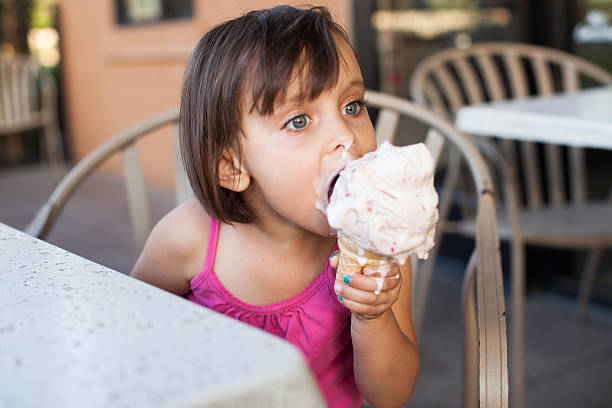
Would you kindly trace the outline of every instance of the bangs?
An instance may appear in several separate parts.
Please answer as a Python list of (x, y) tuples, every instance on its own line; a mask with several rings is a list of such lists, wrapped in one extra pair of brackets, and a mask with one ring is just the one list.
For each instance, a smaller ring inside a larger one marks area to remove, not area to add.
[(338, 47), (338, 41), (343, 41), (351, 48), (351, 44), (347, 34), (340, 26), (333, 22), (327, 10), (315, 7), (305, 12), (295, 13), (295, 9), (281, 7), (271, 9), (276, 12), (264, 17), (258, 15), (261, 31), (261, 36), (255, 50), (254, 66), (251, 71), (253, 104), (251, 110), (255, 109), (262, 115), (272, 114), (276, 105), (284, 103), (288, 89), (294, 79), (299, 83), (299, 102), (313, 100), (323, 92), (334, 87), (338, 80), (341, 62)]
[(204, 34), (193, 50), (185, 69), (179, 113), (179, 129), (182, 159), (194, 194), (210, 216), (224, 223), (250, 223), (256, 216), (246, 203), (242, 194), (222, 187), (219, 181), (219, 166), (229, 148), (240, 159), (242, 137), (245, 133), (241, 127), (244, 110), (255, 109), (262, 115), (271, 115), (278, 104), (285, 102), (290, 85), (297, 80), (297, 97), (303, 101), (314, 99), (337, 83), (340, 71), (339, 46), (352, 48), (348, 35), (332, 18), (325, 7), (299, 9), (288, 6), (281, 6), (252, 12), (220, 24)]

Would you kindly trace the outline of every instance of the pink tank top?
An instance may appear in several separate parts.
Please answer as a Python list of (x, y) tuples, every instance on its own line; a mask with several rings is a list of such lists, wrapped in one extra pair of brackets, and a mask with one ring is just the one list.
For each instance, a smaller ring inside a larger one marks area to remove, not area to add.
[(221, 283), (213, 270), (214, 261), (220, 222), (211, 218), (206, 258), (203, 270), (190, 281), (191, 292), (186, 296), (189, 300), (285, 339), (301, 350), (316, 378), (321, 391), (329, 407), (359, 407), (363, 400), (355, 383), (353, 371), (353, 357), (350, 333), (350, 311), (340, 304), (333, 290), (334, 280), (334, 271), (328, 262), (322, 272), (304, 289), (296, 295), (281, 302), (263, 306), (256, 306), (245, 303), (233, 296)]

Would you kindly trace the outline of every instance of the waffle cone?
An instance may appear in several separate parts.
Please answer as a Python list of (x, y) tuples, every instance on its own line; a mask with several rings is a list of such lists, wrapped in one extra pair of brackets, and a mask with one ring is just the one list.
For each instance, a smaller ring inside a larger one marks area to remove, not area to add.
[(339, 233), (338, 241), (338, 245), (340, 249), (340, 254), (338, 266), (336, 274), (336, 281), (343, 281), (344, 276), (362, 273), (362, 268), (378, 269), (382, 265), (391, 265), (391, 258), (377, 253), (362, 249), (353, 242)]

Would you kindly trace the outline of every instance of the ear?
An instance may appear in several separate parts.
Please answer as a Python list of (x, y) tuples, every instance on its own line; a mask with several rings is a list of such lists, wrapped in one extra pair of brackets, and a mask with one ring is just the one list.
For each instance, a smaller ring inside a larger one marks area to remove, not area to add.
[(229, 190), (240, 192), (244, 191), (250, 184), (250, 176), (247, 170), (240, 162), (234, 153), (227, 149), (226, 149), (219, 164), (219, 181), (221, 186)]

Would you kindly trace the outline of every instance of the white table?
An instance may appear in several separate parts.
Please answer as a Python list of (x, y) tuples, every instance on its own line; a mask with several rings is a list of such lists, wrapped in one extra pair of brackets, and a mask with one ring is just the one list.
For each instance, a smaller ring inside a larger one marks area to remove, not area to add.
[(570, 94), (561, 94), (504, 102), (467, 106), (460, 109), (455, 120), (456, 127), (467, 134), (491, 136), (520, 140), (612, 150), (612, 87), (600, 87), (584, 90)]
[(194, 304), (186, 300), (67, 252), (0, 223), (0, 407), (154, 407), (161, 406), (184, 407), (318, 407), (324, 404), (312, 375), (299, 351), (280, 339)]
[[(612, 150), (612, 86), (581, 90), (574, 93), (563, 93), (502, 102), (489, 103), (462, 107), (456, 116), (455, 125), (459, 130), (470, 135), (489, 136), (505, 139), (579, 147)], [(511, 397), (516, 401), (524, 401), (524, 344), (523, 333), (524, 329), (523, 294), (513, 288), (512, 293), (514, 316), (511, 332), (511, 355), (515, 382), (511, 384)]]

